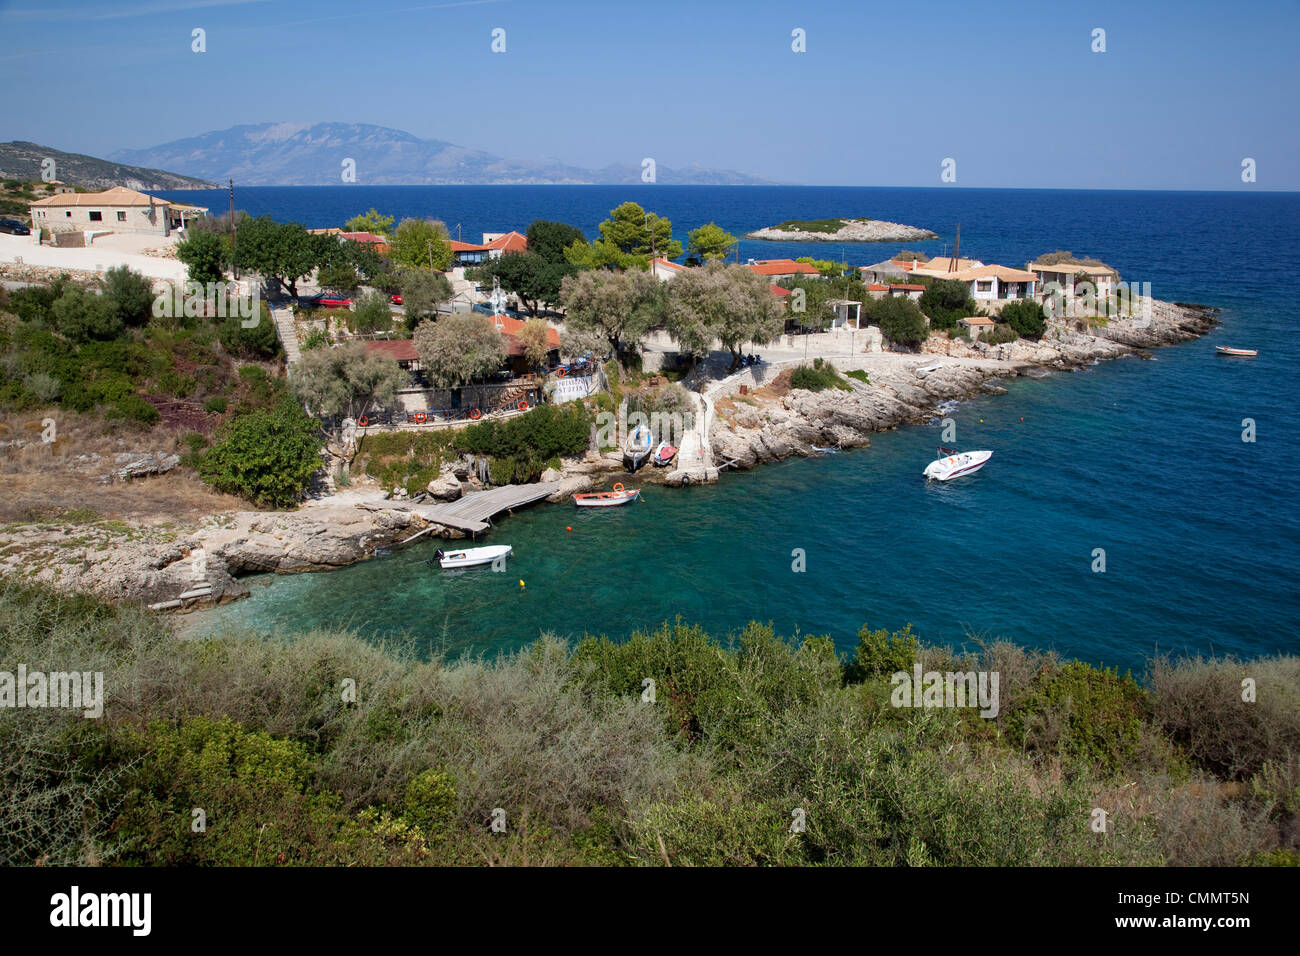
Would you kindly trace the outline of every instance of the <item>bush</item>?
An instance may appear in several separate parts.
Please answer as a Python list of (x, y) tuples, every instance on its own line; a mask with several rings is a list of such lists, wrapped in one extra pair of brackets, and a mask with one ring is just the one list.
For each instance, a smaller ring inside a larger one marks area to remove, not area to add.
[(257, 322), (251, 327), (245, 327), (244, 320), (235, 312), (223, 320), (219, 329), (219, 339), (223, 348), (234, 355), (250, 358), (272, 358), (279, 355), (281, 349), (277, 331), (266, 303), (258, 300), (259, 313)]
[(1128, 674), (1121, 676), (1115, 671), (1075, 661), (1061, 665), (1045, 667), (1033, 681), (1026, 696), (1014, 705), (1006, 717), (1004, 726), (1009, 739), (1029, 750), (1060, 757), (1064, 761), (1101, 769), (1105, 773), (1115, 773), (1132, 762), (1137, 752), (1144, 697), (1142, 690)]
[(160, 415), (156, 408), (139, 396), (134, 394), (127, 394), (115, 399), (107, 415), (108, 418), (118, 418), (142, 425), (151, 425), (159, 421)]
[(74, 342), (114, 339), (121, 334), (123, 327), (121, 320), (105, 298), (85, 291), (76, 286), (69, 286), (50, 307), (50, 315), (58, 331)]
[(1022, 337), (1035, 340), (1041, 337), (1046, 330), (1046, 315), (1041, 304), (1032, 299), (1021, 299), (1009, 302), (1000, 312), (999, 318), (1013, 329)]
[(859, 682), (873, 676), (887, 676), (901, 671), (910, 673), (919, 647), (918, 639), (912, 634), (910, 625), (892, 635), (885, 629), (871, 630), (864, 624), (858, 631), (858, 642), (852, 661), (846, 668), (846, 679), (852, 682)]
[(812, 366), (799, 366), (792, 371), (790, 378), (790, 386), (794, 389), (804, 389), (816, 392), (832, 387), (850, 391), (850, 386), (843, 382), (832, 364), (818, 357)]
[(852, 369), (854, 370), (849, 370), (844, 373), (847, 377), (853, 378), (866, 384), (870, 384), (868, 373), (864, 370), (860, 369)]
[(215, 445), (204, 456), (200, 466), (201, 478), (218, 490), (239, 495), (261, 506), (286, 507), (295, 504), (309, 487), (313, 476), (321, 467), (319, 425), (292, 402), (284, 401), (274, 409), (254, 411), (234, 418), (224, 426)]
[(407, 821), (418, 827), (427, 835), (436, 835), (444, 832), (453, 824), (457, 816), (457, 792), (454, 779), (446, 770), (431, 767), (413, 778), (407, 786), (404, 797), (404, 816)]
[(977, 314), (976, 304), (970, 294), (968, 284), (959, 280), (934, 279), (929, 281), (918, 302), (919, 308), (931, 321), (931, 328), (941, 330), (950, 330), (956, 328), (959, 319)]
[(147, 324), (151, 317), (155, 298), (150, 281), (142, 275), (133, 271), (126, 266), (119, 266), (107, 270), (104, 277), (102, 297), (107, 304), (117, 323), (126, 327), (138, 327)]
[(980, 336), (981, 341), (991, 345), (999, 345), (1017, 341), (1019, 337), (1018, 333), (1009, 325), (998, 323), (989, 331)]
[(891, 343), (911, 347), (918, 345), (926, 339), (928, 333), (924, 316), (917, 303), (906, 297), (888, 297), (869, 300), (863, 307), (870, 321), (878, 325), (881, 329), (883, 337)]
[(364, 293), (356, 302), (355, 309), (350, 318), (350, 325), (356, 332), (365, 333), (391, 330), (393, 323), (393, 316), (387, 298), (376, 292)]
[(228, 406), (228, 402), (226, 398), (222, 396), (213, 396), (204, 403), (204, 408), (206, 411), (218, 414), (224, 414)]
[(458, 447), (469, 453), (502, 460), (501, 468), (505, 468), (504, 460), (514, 460), (509, 470), (516, 481), (535, 480), (544, 468), (546, 461), (556, 455), (567, 456), (580, 454), (586, 450), (590, 434), (591, 418), (580, 402), (561, 405), (542, 405), (516, 418), (480, 422), (464, 429), (457, 438)]

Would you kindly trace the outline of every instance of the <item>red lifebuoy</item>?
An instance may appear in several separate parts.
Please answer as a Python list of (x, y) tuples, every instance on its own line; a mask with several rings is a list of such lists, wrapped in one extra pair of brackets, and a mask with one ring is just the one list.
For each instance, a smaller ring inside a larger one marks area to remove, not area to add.
[(367, 416), (363, 415), (358, 418), (357, 423), (360, 427), (367, 427), (369, 424), (369, 420)]
[(472, 408), (469, 414), (469, 417), (476, 420), (480, 418), (482, 414), (481, 410), (477, 408)]
[(518, 403), (517, 408), (522, 411), (526, 411), (529, 407), (526, 399), (521, 399)]
[(613, 484), (613, 491), (620, 492), (624, 491), (624, 486), (621, 482)]
[(566, 374), (566, 368), (560, 368), (557, 373), (557, 377), (564, 377)]
[(425, 423), (426, 419), (426, 415), (423, 411), (415, 414), (415, 421), (417, 424), (421, 424)]

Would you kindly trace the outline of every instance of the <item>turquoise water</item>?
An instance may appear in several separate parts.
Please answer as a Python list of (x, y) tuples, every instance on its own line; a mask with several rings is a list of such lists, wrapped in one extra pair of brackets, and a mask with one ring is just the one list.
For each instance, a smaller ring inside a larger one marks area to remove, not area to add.
[[(265, 632), (347, 625), (366, 636), (458, 653), (515, 648), (545, 632), (620, 636), (680, 615), (722, 634), (752, 619), (771, 620), (784, 632), (828, 633), (847, 650), (861, 625), (914, 628), (924, 640), (960, 644), (974, 636), (1001, 637), (1094, 661), (1137, 668), (1152, 651), (1255, 654), (1297, 649), (1300, 518), (1292, 502), (1300, 461), (1295, 445), (1293, 397), (1297, 348), (1293, 308), (1300, 290), (1284, 250), (1297, 248), (1300, 197), (1223, 194), (1089, 193), (1080, 201), (1095, 213), (1088, 243), (1079, 241), (1079, 221), (1056, 222), (1068, 194), (972, 190), (969, 207), (955, 213), (997, 235), (968, 251), (986, 260), (1018, 265), (1036, 253), (1061, 246), (1117, 264), (1126, 278), (1151, 281), (1157, 297), (1222, 305), (1224, 327), (1201, 340), (1155, 351), (1153, 362), (1127, 358), (1077, 372), (1008, 381), (1009, 394), (978, 399), (952, 409), (960, 447), (995, 449), (991, 463), (976, 476), (942, 485), (926, 484), (920, 474), (939, 441), (939, 423), (874, 435), (871, 448), (729, 474), (714, 487), (648, 488), (641, 504), (581, 513), (569, 505), (542, 505), (499, 520), (485, 542), (515, 547), (507, 574), (481, 569), (447, 573), (426, 564), (437, 543), (423, 544), (334, 573), (249, 578), (254, 597), (204, 614), (194, 622), (203, 632), (237, 624)], [(1215, 343), (1257, 347), (1264, 353), (1254, 361), (1216, 358)], [(928, 226), (940, 212), (917, 207), (897, 219)], [(1244, 418), (1256, 421), (1257, 441), (1242, 442)], [(1091, 571), (1095, 548), (1105, 549), (1106, 572)], [(806, 572), (791, 570), (795, 548), (806, 552)], [(821, 200), (784, 213), (811, 218)], [(873, 261), (889, 251), (867, 246), (859, 257)], [(696, 199), (709, 219), (706, 189)]]

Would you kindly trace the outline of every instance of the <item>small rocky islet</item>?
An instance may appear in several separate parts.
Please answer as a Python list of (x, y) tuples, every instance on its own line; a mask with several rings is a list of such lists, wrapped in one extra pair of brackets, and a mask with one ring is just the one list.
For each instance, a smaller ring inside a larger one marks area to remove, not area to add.
[(748, 233), (743, 237), (749, 239), (792, 242), (905, 242), (940, 238), (935, 232), (923, 228), (881, 220), (862, 218), (833, 218), (816, 220), (789, 220)]

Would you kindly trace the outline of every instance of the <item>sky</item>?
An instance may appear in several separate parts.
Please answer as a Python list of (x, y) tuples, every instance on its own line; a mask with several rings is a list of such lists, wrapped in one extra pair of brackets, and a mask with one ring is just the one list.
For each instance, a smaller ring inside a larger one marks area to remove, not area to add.
[[(589, 168), (653, 158), (661, 168), (692, 164), (745, 171), (790, 185), (939, 186), (947, 159), (956, 186), (1300, 190), (1300, 0), (1141, 2), (874, 2), (465, 0), (439, 3), (398, 0), (0, 0), (0, 141), (19, 140), (100, 156), (248, 123), (340, 121), (377, 124), (510, 157), (548, 157)], [(1241, 181), (1245, 160), (1254, 160), (1255, 183)], [(194, 52), (193, 30), (203, 29), (206, 52)], [(492, 51), (494, 30), (504, 30), (504, 52)]]

